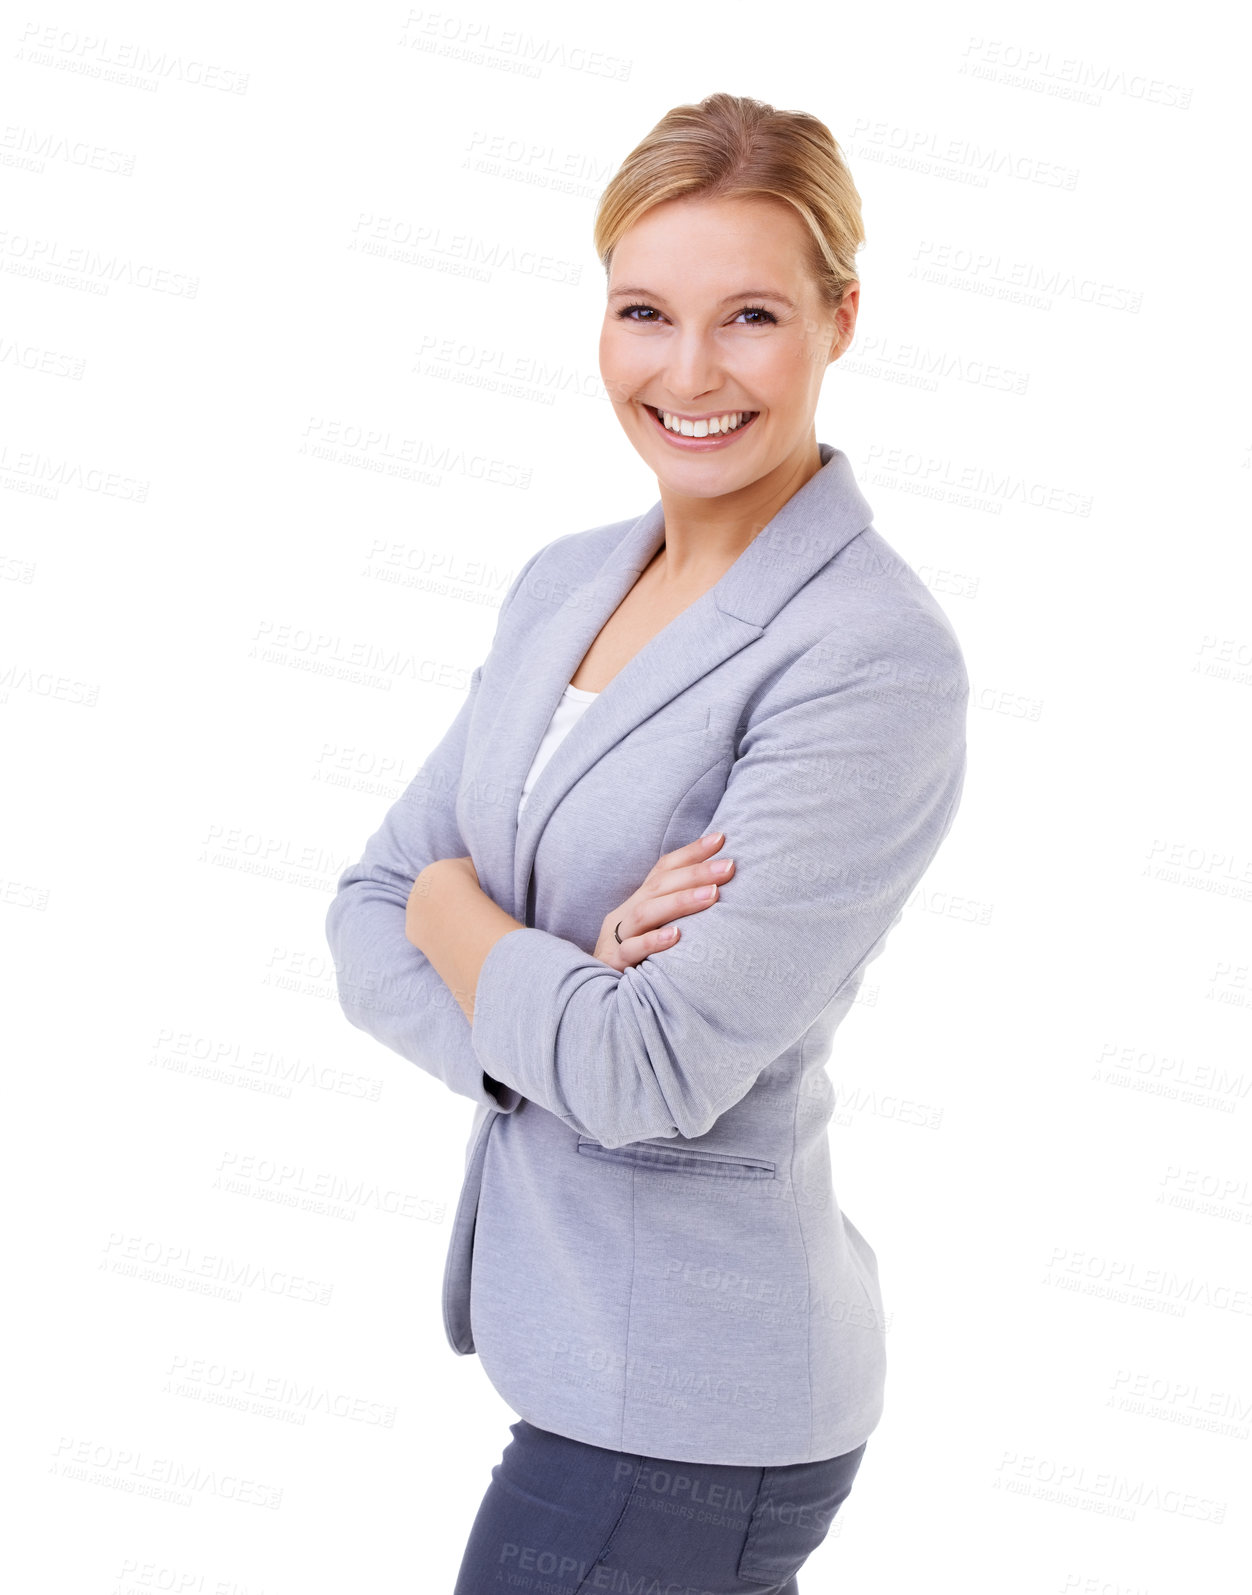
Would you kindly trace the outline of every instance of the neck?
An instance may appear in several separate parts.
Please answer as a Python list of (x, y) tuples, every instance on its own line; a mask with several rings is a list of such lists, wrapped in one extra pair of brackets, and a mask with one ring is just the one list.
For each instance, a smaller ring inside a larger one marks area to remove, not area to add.
[(651, 563), (658, 581), (677, 587), (705, 584), (723, 574), (783, 506), (823, 465), (813, 433), (802, 444), (764, 476), (734, 491), (711, 498), (683, 495), (659, 483), (664, 522), (664, 541)]

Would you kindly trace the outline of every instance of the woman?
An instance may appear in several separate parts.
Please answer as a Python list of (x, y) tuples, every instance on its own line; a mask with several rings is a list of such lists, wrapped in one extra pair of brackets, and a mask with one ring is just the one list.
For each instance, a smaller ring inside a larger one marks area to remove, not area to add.
[(952, 822), (964, 780), (967, 682), (960, 649), (941, 608), (877, 532), (843, 453), (816, 439), (814, 415), (824, 373), (854, 336), (860, 201), (831, 133), (815, 118), (720, 93), (668, 113), (616, 172), (599, 205), (595, 243), (608, 275), (600, 370), (620, 423), (657, 478), (661, 500), (641, 517), (556, 538), (529, 559), (504, 599), (492, 649), (447, 735), (341, 881), (326, 922), (348, 1019), (478, 1104), (444, 1278), (445, 1329), (455, 1351), (477, 1354), (518, 1419), (472, 1528), (456, 1595), (475, 1595), (509, 1581), (569, 1592), (605, 1588), (795, 1593), (797, 1570), (825, 1536), (883, 1410), (884, 1334), (875, 1255), (834, 1198), (826, 1132), (834, 1093), (824, 1067), (833, 1033)]

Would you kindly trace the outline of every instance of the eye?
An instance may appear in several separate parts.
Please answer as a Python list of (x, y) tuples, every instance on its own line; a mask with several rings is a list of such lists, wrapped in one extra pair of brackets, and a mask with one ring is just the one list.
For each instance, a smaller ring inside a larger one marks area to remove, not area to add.
[(777, 323), (777, 317), (765, 307), (759, 306), (746, 306), (737, 314), (742, 315), (759, 315), (767, 320), (753, 322), (748, 324), (760, 326)]
[[(618, 319), (630, 319), (642, 324), (653, 324), (653, 318), (659, 317), (660, 313), (652, 306), (642, 303), (634, 303), (624, 307), (617, 312)], [(777, 323), (777, 317), (764, 306), (749, 306), (742, 307), (736, 314), (734, 320), (741, 316), (748, 316), (764, 318), (746, 323), (748, 325), (763, 326)], [(645, 317), (637, 317), (633, 314), (637, 311), (646, 313)]]

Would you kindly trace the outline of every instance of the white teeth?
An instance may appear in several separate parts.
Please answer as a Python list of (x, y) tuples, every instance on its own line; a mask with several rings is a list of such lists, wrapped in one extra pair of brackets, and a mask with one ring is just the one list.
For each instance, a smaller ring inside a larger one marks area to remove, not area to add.
[(663, 424), (668, 429), (689, 437), (703, 437), (711, 434), (726, 433), (739, 427), (753, 412), (730, 412), (720, 417), (714, 417), (693, 422), (664, 411), (658, 410)]

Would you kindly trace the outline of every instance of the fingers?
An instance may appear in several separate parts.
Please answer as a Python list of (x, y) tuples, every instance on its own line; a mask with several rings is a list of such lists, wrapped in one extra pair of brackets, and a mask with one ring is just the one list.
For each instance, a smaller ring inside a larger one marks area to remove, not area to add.
[[(718, 902), (718, 887), (734, 873), (734, 860), (709, 861), (725, 841), (725, 834), (716, 831), (661, 856), (647, 880), (623, 908), (623, 917), (630, 920), (634, 933), (616, 943), (606, 959), (616, 967), (631, 968), (649, 956), (675, 945), (682, 933), (673, 921), (699, 912)], [(703, 888), (709, 893), (704, 897), (695, 895)]]
[[(714, 850), (712, 842), (701, 841), (663, 856), (639, 892), (634, 895), (629, 904), (632, 926), (637, 934), (667, 925), (673, 919), (694, 914), (715, 904), (719, 898), (719, 889), (734, 873), (734, 859), (708, 860), (708, 854)], [(694, 851), (696, 862), (665, 864), (668, 859), (680, 860)]]
[(678, 927), (665, 926), (636, 935), (623, 938), (621, 945), (615, 950), (623, 968), (633, 967), (649, 956), (674, 946), (679, 937)]
[(650, 899), (642, 911), (644, 924), (664, 926), (677, 919), (698, 913), (716, 904), (720, 898), (716, 883), (709, 883), (710, 895), (706, 897), (698, 897), (699, 886), (656, 895)]
[(691, 864), (708, 857), (719, 850), (725, 838), (724, 833), (714, 832), (661, 856), (658, 862), (659, 866), (668, 868)]
[[(732, 877), (735, 867), (733, 859), (713, 859), (710, 855), (720, 849), (701, 843), (692, 845), (698, 849), (697, 856), (691, 860), (683, 858), (691, 849), (685, 848), (663, 856), (651, 873), (643, 888), (645, 895), (653, 898), (697, 888), (709, 884), (722, 885)], [(695, 906), (705, 906), (702, 901)]]

